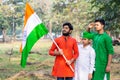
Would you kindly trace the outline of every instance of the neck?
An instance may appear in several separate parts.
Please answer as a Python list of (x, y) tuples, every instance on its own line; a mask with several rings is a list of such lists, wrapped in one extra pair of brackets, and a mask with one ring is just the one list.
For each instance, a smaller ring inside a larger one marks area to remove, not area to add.
[(100, 34), (104, 33), (104, 30), (102, 29), (97, 32)]
[(83, 46), (84, 48), (90, 44), (83, 44)]
[(69, 35), (71, 34), (64, 35), (66, 34), (62, 34), (62, 36), (67, 37), (71, 36)]
[(62, 35), (67, 38), (68, 37), (70, 36), (68, 36)]

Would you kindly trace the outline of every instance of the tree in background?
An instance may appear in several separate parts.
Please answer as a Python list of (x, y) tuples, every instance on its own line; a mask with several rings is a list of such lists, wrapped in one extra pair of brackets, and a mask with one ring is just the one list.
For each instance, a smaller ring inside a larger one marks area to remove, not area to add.
[[(66, 22), (70, 22), (73, 24), (74, 28), (73, 36), (75, 37), (80, 36), (80, 34), (85, 28), (88, 23), (94, 20), (96, 19), (94, 18), (104, 18), (106, 21), (106, 29), (111, 31), (113, 35), (114, 34), (118, 34), (120, 31), (120, 18), (119, 20), (120, 14), (120, 1), (118, 0), (5, 0), (4, 2), (0, 3), (0, 24), (0, 29), (5, 31), (4, 35), (12, 35), (12, 39), (15, 40), (16, 35), (20, 35), (22, 32), (23, 24), (23, 20), (24, 12), (26, 1), (30, 3), (30, 4), (35, 10), (35, 11), (42, 20), (46, 25), (48, 27), (49, 31), (51, 34), (55, 32), (56, 36), (61, 34), (61, 28), (63, 23)], [(4, 21), (4, 25), (3, 23)]]
[(5, 17), (1, 14), (0, 15), (0, 28), (2, 32), (3, 38), (3, 40), (1, 41), (5, 42), (6, 40), (6, 30), (8, 26), (9, 28), (8, 21), (4, 20), (7, 18)]
[(113, 35), (114, 33), (117, 37), (118, 35), (116, 34), (120, 33), (120, 1), (118, 0), (88, 0), (92, 5), (92, 10), (90, 10), (94, 12), (94, 17), (92, 17), (92, 19), (97, 18), (101, 18), (105, 19), (106, 23), (106, 25), (105, 29), (111, 31)]
[(90, 9), (90, 3), (88, 3), (84, 0), (55, 0), (53, 3), (51, 18), (53, 20), (51, 21), (53, 26), (52, 31), (56, 33), (57, 32), (61, 32), (61, 27), (64, 22), (70, 22), (72, 23), (74, 27), (74, 31), (73, 34), (75, 38), (77, 34), (78, 37), (81, 31), (82, 32), (85, 28), (86, 25), (89, 21), (88, 17), (89, 18), (88, 12)]
[[(1, 32), (3, 32), (5, 33), (2, 33), (3, 37), (4, 42), (3, 40), (4, 43), (6, 39), (6, 36), (3, 35), (9, 34), (7, 35), (12, 35), (13, 40), (15, 40), (16, 32), (16, 27), (18, 27), (22, 25), (23, 24), (22, 20), (23, 22), (23, 6), (24, 5), (20, 4), (19, 3), (20, 0), (11, 0), (13, 1), (9, 0), (11, 1), (5, 1), (0, 4), (0, 12), (2, 16), (1, 17), (5, 18), (3, 19), (1, 18), (0, 20), (4, 21), (2, 22), (1, 24), (0, 22), (1, 26), (0, 25), (1, 29), (1, 30), (5, 30)], [(2, 23), (5, 22), (6, 25), (5, 25)], [(5, 26), (2, 26), (3, 25)]]

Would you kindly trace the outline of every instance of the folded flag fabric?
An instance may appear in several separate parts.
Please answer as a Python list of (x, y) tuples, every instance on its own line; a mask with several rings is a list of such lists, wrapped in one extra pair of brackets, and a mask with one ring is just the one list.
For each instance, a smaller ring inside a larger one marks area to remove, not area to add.
[(22, 43), (20, 49), (21, 54), (22, 52), (21, 61), (21, 66), (24, 67), (26, 66), (27, 58), (29, 53), (36, 42), (44, 35), (48, 33), (48, 29), (46, 27), (39, 18), (38, 16), (31, 7), (28, 3), (26, 3), (26, 7), (24, 19), (24, 23), (23, 34), (23, 38)]

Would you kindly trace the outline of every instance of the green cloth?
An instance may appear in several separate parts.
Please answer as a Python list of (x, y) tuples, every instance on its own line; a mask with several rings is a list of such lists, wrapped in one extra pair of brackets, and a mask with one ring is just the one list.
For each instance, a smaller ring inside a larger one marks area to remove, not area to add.
[(110, 73), (106, 73), (106, 68), (108, 60), (108, 55), (110, 54), (114, 54), (112, 43), (112, 39), (111, 38), (108, 34), (104, 32), (103, 34), (93, 33), (92, 32), (93, 36), (93, 47), (96, 53), (95, 66), (95, 70), (93, 75), (93, 79), (91, 80), (104, 80), (105, 72), (107, 75), (107, 80), (110, 80)]
[(83, 38), (88, 39), (92, 39), (93, 37), (93, 35), (86, 31), (84, 32), (83, 33), (82, 39)]

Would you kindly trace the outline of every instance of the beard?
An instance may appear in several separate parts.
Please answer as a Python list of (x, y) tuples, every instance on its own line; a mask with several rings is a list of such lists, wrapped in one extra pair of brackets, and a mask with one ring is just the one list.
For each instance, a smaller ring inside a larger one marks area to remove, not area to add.
[(68, 32), (64, 33), (66, 32), (64, 31), (62, 32), (63, 36), (69, 36), (71, 34)]
[(69, 36), (71, 34), (69, 33), (61, 33), (65, 36)]

